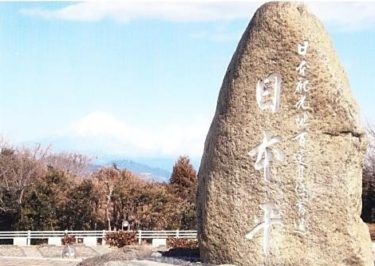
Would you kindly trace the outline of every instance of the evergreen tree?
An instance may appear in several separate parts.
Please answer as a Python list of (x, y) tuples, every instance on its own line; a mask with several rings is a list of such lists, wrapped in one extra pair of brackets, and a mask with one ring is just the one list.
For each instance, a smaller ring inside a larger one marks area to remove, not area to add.
[(192, 229), (196, 228), (196, 213), (195, 208), (197, 184), (197, 175), (195, 170), (190, 162), (189, 157), (185, 156), (180, 156), (174, 165), (169, 184), (171, 193), (176, 195), (179, 199), (178, 208), (176, 211), (178, 213), (179, 219), (180, 229)]
[(197, 182), (197, 175), (195, 170), (190, 162), (189, 157), (185, 156), (180, 156), (174, 165), (172, 173), (170, 179), (170, 183), (176, 192), (180, 197), (189, 201), (190, 202), (195, 202), (195, 198)]

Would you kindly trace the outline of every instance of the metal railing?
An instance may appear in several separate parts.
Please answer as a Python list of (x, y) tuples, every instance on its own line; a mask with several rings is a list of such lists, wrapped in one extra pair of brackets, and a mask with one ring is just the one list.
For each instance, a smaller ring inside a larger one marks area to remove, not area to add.
[(139, 230), (137, 231), (137, 235), (138, 243), (140, 244), (142, 243), (142, 239), (158, 239), (177, 238), (181, 238), (196, 239), (197, 237), (197, 231), (195, 230), (171, 230), (151, 231), (147, 231)]
[(31, 239), (42, 239), (50, 237), (62, 237), (66, 234), (70, 234), (74, 235), (79, 238), (88, 237), (94, 237), (101, 238), (106, 235), (104, 234), (108, 231), (71, 231), (68, 230), (64, 231), (0, 231), (0, 239), (11, 239), (15, 237), (27, 237)]
[[(65, 234), (73, 235), (77, 238), (83, 238), (94, 237), (98, 239), (104, 239), (108, 232), (115, 232), (113, 231), (102, 230), (100, 231), (76, 231), (66, 230), (64, 231), (0, 231), (0, 239), (9, 239), (22, 238), (26, 238), (27, 245), (30, 245), (31, 239), (38, 239), (59, 238), (63, 238)], [(184, 238), (193, 239), (197, 238), (197, 230), (158, 230), (160, 231), (152, 230), (136, 230), (136, 236), (140, 245), (142, 242), (142, 240), (151, 239)]]

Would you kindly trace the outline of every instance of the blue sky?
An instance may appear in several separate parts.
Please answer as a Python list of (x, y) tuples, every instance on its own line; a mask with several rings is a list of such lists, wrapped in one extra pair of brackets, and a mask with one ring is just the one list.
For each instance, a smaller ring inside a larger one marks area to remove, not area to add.
[[(173, 156), (185, 154), (198, 158), (201, 154), (205, 137), (215, 109), (218, 92), (227, 66), (240, 37), (260, 2), (199, 2), (195, 1), (161, 2), (124, 1), (114, 3), (100, 2), (64, 3), (33, 2), (23, 3), (0, 3), (0, 135), (13, 144), (38, 141), (46, 144), (51, 143), (57, 149), (76, 149), (81, 151), (144, 157)], [(375, 86), (372, 79), (375, 75), (375, 3), (366, 2), (318, 3), (309, 3), (312, 10), (322, 19), (331, 35), (350, 80), (353, 93), (360, 104), (364, 120), (375, 121)]]

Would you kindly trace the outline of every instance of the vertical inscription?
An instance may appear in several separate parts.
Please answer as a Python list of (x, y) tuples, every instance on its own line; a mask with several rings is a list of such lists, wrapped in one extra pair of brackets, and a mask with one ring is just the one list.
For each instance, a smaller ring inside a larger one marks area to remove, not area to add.
[[(250, 150), (248, 154), (252, 158), (256, 157), (253, 167), (257, 170), (263, 172), (263, 179), (267, 182), (271, 181), (272, 178), (271, 173), (271, 168), (272, 164), (275, 160), (282, 161), (284, 160), (284, 153), (275, 146), (282, 141), (281, 137), (272, 135), (269, 131), (263, 131), (263, 138), (260, 144)], [(280, 104), (281, 82), (281, 75), (273, 73), (268, 76), (264, 79), (257, 82), (256, 87), (256, 102), (261, 111), (270, 110), (272, 114), (279, 111)], [(271, 226), (275, 224), (282, 225), (281, 215), (276, 205), (271, 201), (259, 205), (264, 212), (263, 221), (256, 225), (249, 233), (245, 235), (246, 239), (252, 240), (256, 233), (263, 229), (263, 236), (262, 249), (265, 256), (269, 254), (270, 243), (272, 243), (271, 236)]]
[(296, 184), (295, 188), (296, 196), (296, 208), (297, 212), (296, 231), (302, 234), (306, 232), (307, 227), (306, 214), (306, 208), (307, 194), (304, 177), (305, 175), (305, 170), (307, 166), (305, 158), (305, 151), (307, 142), (309, 137), (308, 132), (310, 115), (309, 110), (311, 110), (308, 104), (308, 94), (310, 89), (307, 77), (308, 62), (305, 58), (308, 50), (309, 43), (307, 40), (297, 45), (297, 54), (301, 57), (301, 61), (296, 68), (298, 79), (295, 89), (298, 99), (295, 105), (297, 112), (297, 117), (295, 121), (297, 133), (294, 139), (298, 144), (299, 148), (298, 152), (295, 156), (296, 170)]

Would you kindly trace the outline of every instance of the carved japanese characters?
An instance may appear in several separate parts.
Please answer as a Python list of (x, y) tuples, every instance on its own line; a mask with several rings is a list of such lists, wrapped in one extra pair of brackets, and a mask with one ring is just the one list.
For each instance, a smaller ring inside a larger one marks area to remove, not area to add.
[(278, 74), (271, 74), (263, 80), (259, 80), (256, 86), (256, 95), (257, 103), (260, 109), (263, 110), (269, 109), (274, 113), (278, 111), (279, 109), (280, 102), (281, 84), (281, 76)]
[(273, 136), (268, 132), (263, 132), (264, 136), (262, 142), (253, 149), (248, 153), (252, 157), (257, 157), (253, 167), (257, 170), (263, 170), (263, 176), (265, 181), (270, 181), (271, 177), (270, 168), (271, 164), (274, 160), (274, 157), (276, 160), (283, 161), (284, 159), (284, 155), (282, 151), (275, 147), (272, 147), (281, 141), (281, 138), (278, 136)]
[(254, 235), (259, 231), (263, 229), (263, 251), (265, 255), (268, 255), (269, 251), (270, 235), (270, 226), (274, 224), (277, 224), (282, 225), (282, 220), (280, 216), (279, 212), (277, 208), (273, 203), (269, 202), (267, 203), (261, 204), (260, 208), (262, 208), (264, 212), (264, 216), (263, 221), (255, 226), (245, 237), (250, 240), (253, 239)]

